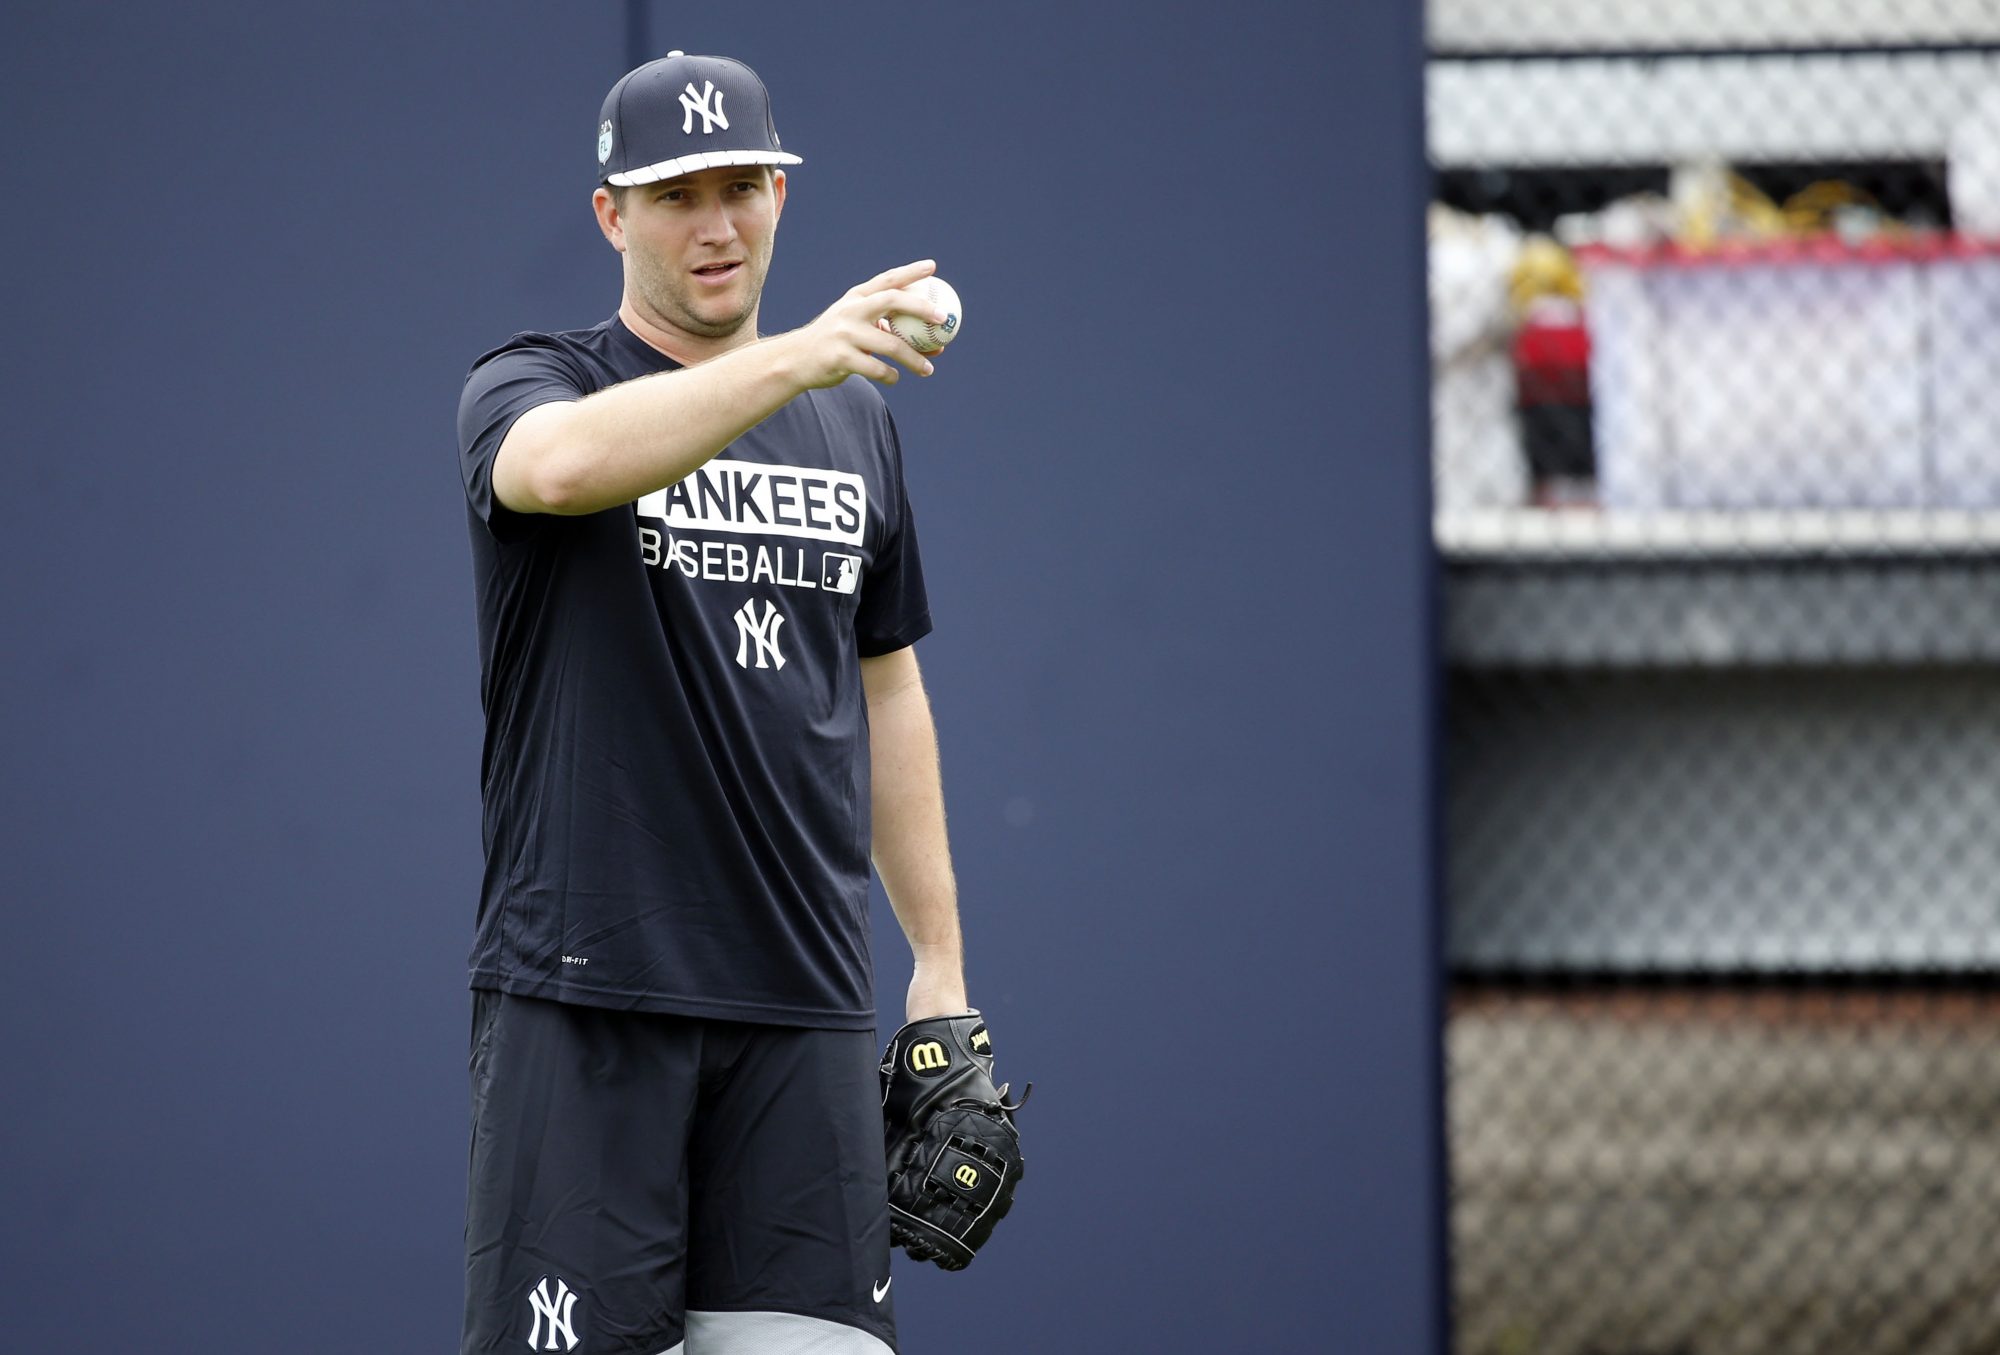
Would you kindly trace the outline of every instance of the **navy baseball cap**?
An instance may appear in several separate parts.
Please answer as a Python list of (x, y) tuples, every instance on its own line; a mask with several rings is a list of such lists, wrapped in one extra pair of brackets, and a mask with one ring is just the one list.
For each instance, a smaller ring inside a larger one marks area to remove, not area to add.
[(771, 117), (767, 90), (756, 74), (744, 64), (726, 57), (688, 55), (677, 51), (630, 71), (613, 86), (602, 105), (597, 140), (598, 182), (622, 187), (656, 182), (705, 168), (755, 164), (788, 165), (803, 163), (800, 157), (782, 151)]

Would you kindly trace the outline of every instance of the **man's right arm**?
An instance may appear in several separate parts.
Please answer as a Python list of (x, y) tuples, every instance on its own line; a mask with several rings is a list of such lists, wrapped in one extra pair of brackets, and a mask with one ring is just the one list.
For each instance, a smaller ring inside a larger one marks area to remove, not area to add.
[(543, 403), (523, 413), (512, 424), (495, 455), (491, 473), (494, 497), (514, 512), (581, 515), (622, 504), (679, 481), (806, 389), (835, 385), (855, 374), (892, 385), (898, 376), (888, 357), (925, 376), (932, 363), (876, 322), (893, 312), (936, 314), (930, 301), (900, 290), (935, 270), (926, 260), (886, 272), (852, 290), (806, 327), (759, 341), (690, 367), (623, 382), (578, 400)]

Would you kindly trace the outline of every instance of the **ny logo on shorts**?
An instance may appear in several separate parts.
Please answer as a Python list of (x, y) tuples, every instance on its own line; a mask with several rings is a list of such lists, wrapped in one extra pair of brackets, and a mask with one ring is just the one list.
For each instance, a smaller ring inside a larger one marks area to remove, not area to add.
[[(528, 1342), (530, 1349), (548, 1351), (572, 1351), (580, 1344), (572, 1326), (573, 1312), (577, 1297), (559, 1277), (553, 1298), (548, 1290), (548, 1277), (544, 1276), (530, 1294), (533, 1327)], [(547, 1324), (546, 1344), (543, 1344), (544, 1318)], [(564, 1343), (558, 1346), (558, 1335)]]

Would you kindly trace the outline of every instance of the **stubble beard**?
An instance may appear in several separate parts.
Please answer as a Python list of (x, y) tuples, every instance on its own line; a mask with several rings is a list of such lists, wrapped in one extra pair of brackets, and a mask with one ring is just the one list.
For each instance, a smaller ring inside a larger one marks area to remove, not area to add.
[(768, 261), (764, 258), (746, 257), (743, 265), (748, 284), (743, 306), (736, 312), (719, 319), (707, 319), (695, 309), (695, 292), (678, 274), (650, 258), (635, 258), (635, 276), (641, 296), (659, 319), (689, 334), (712, 339), (728, 338), (738, 334), (757, 312)]

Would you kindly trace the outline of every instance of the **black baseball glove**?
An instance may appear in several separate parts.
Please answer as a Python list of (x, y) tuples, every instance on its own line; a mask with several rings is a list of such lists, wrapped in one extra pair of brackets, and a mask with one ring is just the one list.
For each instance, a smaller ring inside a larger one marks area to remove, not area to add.
[(932, 1261), (945, 1270), (963, 1270), (1010, 1207), (1025, 1168), (1013, 1114), (1025, 1102), (1033, 1084), (1026, 1085), (1020, 1102), (1007, 1104), (1008, 1085), (993, 1086), (991, 1044), (983, 1018), (975, 1011), (963, 1015), (930, 1018), (905, 1024), (889, 1041), (881, 1065), (892, 1240), (914, 1259)]

